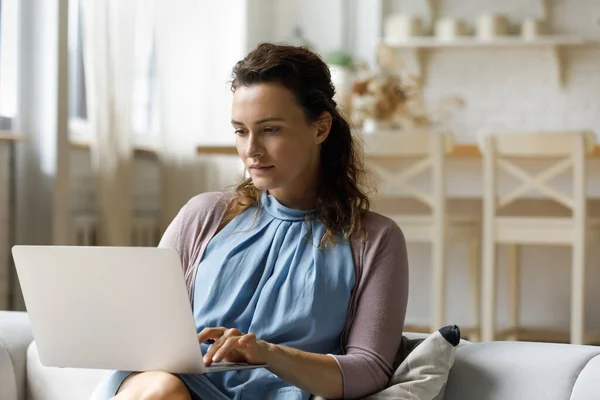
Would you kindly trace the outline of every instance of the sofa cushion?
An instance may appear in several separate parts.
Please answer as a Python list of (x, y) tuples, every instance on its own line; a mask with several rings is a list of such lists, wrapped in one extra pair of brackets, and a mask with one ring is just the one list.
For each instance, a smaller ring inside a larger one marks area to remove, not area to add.
[[(474, 344), (461, 347), (457, 350), (455, 362), (450, 374), (446, 390), (445, 400), (559, 400), (574, 399), (571, 394), (580, 374), (589, 361), (600, 354), (600, 348), (589, 346), (576, 346), (564, 344), (555, 344), (516, 342), (491, 342)], [(600, 383), (591, 381), (591, 376), (589, 384), (583, 382), (580, 390), (600, 392)], [(589, 400), (588, 396), (576, 400)]]
[(29, 347), (27, 353), (27, 374), (28, 400), (84, 400), (89, 399), (94, 389), (107, 373), (105, 370), (98, 370), (82, 369), (49, 367), (42, 365), (39, 359), (35, 341)]
[(600, 356), (596, 356), (588, 362), (584, 369), (581, 372), (574, 386), (571, 398), (571, 400), (597, 400), (600, 396), (600, 385), (599, 381), (600, 373)]
[(423, 339), (409, 339), (404, 336), (395, 363), (396, 370), (388, 383), (388, 387), (379, 392), (367, 397), (366, 400), (379, 400), (390, 399), (439, 400), (443, 399), (446, 382), (455, 358), (456, 348), (460, 341), (460, 331), (457, 326), (452, 325), (443, 328)]
[(7, 400), (25, 400), (26, 355), (26, 351), (33, 338), (31, 331), (29, 319), (27, 314), (23, 312), (0, 311), (0, 399)]

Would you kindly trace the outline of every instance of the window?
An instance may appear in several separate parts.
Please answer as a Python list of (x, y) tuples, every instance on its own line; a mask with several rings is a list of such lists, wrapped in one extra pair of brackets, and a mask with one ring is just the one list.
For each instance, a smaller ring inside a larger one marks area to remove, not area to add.
[(19, 0), (0, 0), (0, 130), (10, 130), (12, 127), (12, 121), (17, 113), (18, 58), (18, 32)]
[[(134, 145), (143, 146), (151, 146), (156, 143), (157, 134), (156, 129), (158, 125), (156, 119), (156, 92), (154, 38), (152, 2), (144, 1), (137, 1), (136, 18), (133, 90), (132, 97), (132, 138)], [(70, 0), (69, 6), (69, 90), (70, 134), (72, 138), (86, 140), (90, 134), (86, 123), (88, 115), (87, 110), (86, 97), (83, 28), (81, 9), (79, 0)]]
[(85, 90), (85, 81), (83, 57), (83, 49), (82, 20), (80, 15), (79, 0), (70, 0), (69, 5), (68, 19), (69, 29), (68, 45), (69, 59), (69, 115), (71, 119), (82, 120), (87, 120), (87, 110)]

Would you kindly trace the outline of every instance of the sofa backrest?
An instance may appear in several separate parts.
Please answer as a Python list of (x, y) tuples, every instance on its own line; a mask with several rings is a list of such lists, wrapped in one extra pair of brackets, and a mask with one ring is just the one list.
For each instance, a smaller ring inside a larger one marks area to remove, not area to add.
[(456, 359), (450, 374), (446, 390), (445, 400), (585, 400), (600, 399), (600, 348), (591, 346), (578, 346), (563, 344), (531, 343), (524, 342), (495, 342), (464, 345), (457, 350)]

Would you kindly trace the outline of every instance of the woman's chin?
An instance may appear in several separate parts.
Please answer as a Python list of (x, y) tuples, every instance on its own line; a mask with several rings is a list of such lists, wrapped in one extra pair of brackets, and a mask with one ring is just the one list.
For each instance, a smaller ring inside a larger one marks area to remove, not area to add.
[(271, 179), (267, 179), (260, 177), (252, 177), (252, 181), (254, 186), (259, 190), (263, 191), (268, 190), (272, 190), (276, 188), (277, 188), (277, 186)]

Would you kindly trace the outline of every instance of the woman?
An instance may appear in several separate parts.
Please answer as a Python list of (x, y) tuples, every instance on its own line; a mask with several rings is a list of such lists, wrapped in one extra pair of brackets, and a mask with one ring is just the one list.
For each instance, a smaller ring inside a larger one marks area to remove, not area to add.
[(267, 364), (267, 368), (201, 375), (171, 374), (160, 372), (131, 373), (123, 371), (111, 373), (97, 390), (97, 398), (132, 399), (307, 399), (313, 394), (328, 398), (355, 398), (382, 390), (392, 373), (392, 364), (401, 339), (407, 301), (408, 283), (406, 248), (401, 230), (390, 220), (369, 210), (369, 199), (359, 187), (363, 172), (356, 142), (333, 100), (334, 90), (327, 66), (318, 56), (303, 48), (262, 43), (233, 68), (232, 122), (238, 153), (251, 176), (237, 188), (236, 194), (210, 193), (198, 195), (185, 205), (169, 227), (160, 246), (176, 248), (181, 256), (205, 363), (227, 361)]

